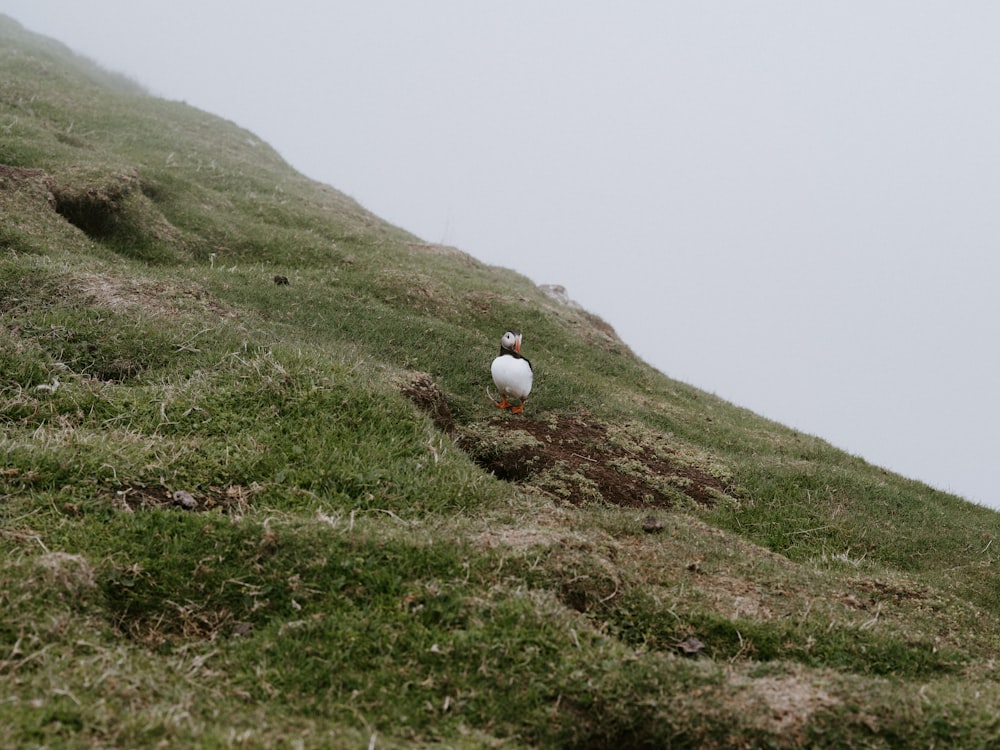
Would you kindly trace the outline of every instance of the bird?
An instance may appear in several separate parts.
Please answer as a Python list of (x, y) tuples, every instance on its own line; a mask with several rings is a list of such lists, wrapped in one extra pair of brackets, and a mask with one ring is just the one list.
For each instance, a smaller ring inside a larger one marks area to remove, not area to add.
[[(520, 353), (523, 334), (516, 330), (509, 330), (501, 337), (500, 354), (492, 361), (491, 370), (493, 380), (500, 392), (501, 401), (494, 403), (496, 407), (503, 409), (510, 408), (512, 413), (523, 413), (525, 403), (532, 387), (533, 375), (530, 361)], [(520, 401), (516, 407), (507, 400), (511, 397)]]

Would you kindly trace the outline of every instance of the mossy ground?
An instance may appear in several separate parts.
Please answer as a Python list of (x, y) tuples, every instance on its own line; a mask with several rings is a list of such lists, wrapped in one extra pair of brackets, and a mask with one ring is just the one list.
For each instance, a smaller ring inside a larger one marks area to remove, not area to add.
[[(513, 271), (490, 267), (453, 248), (427, 244), (377, 219), (341, 193), (292, 172), (270, 148), (239, 127), (177, 103), (159, 101), (53, 44), (0, 19), (0, 445), (0, 745), (15, 747), (291, 746), (814, 747), (991, 746), (999, 739), (997, 514), (893, 474), (660, 374), (639, 361), (601, 320), (556, 300)], [(488, 368), (501, 332), (519, 326), (537, 372), (525, 417), (499, 415), (486, 396)]]

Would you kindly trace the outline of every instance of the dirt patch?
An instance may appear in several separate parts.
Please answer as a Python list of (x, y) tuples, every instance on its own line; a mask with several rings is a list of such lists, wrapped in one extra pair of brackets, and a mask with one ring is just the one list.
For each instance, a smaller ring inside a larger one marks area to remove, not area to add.
[(18, 167), (0, 164), (0, 191), (7, 190), (20, 190), (27, 184), (41, 186), (44, 190), (46, 201), (52, 209), (56, 208), (56, 201), (51, 192), (54, 188), (54, 182), (44, 170)]
[(90, 304), (96, 304), (118, 312), (140, 310), (159, 316), (174, 316), (186, 309), (206, 310), (222, 318), (235, 318), (236, 314), (199, 287), (177, 288), (168, 284), (139, 281), (86, 272), (73, 277), (73, 288)]
[(146, 310), (157, 315), (173, 315), (178, 311), (170, 302), (166, 290), (153, 285), (96, 274), (81, 274), (75, 280), (78, 285), (78, 289), (87, 300), (119, 312), (133, 308)]
[(647, 445), (635, 436), (622, 441), (620, 427), (612, 436), (607, 425), (586, 416), (570, 416), (538, 421), (516, 418), (498, 417), (485, 424), (464, 428), (458, 439), (459, 444), (484, 468), (504, 480), (536, 486), (573, 504), (595, 501), (626, 507), (673, 507), (688, 500), (702, 506), (711, 506), (728, 494), (725, 482), (706, 469), (683, 458), (679, 453), (661, 445)]
[(443, 431), (450, 434), (455, 431), (455, 422), (443, 392), (428, 373), (420, 372), (411, 372), (407, 378), (398, 384), (399, 390), (415, 403), (417, 407), (429, 414), (437, 427)]
[(235, 485), (224, 487), (211, 487), (206, 490), (173, 490), (161, 485), (132, 484), (115, 491), (114, 506), (118, 511), (129, 512), (156, 509), (170, 509), (189, 512), (203, 512), (217, 510), (228, 513), (242, 513), (248, 509), (251, 498), (263, 488), (255, 484), (250, 487)]
[(560, 541), (558, 534), (531, 528), (507, 527), (496, 529), (491, 529), (472, 538), (478, 545), (490, 549), (501, 547), (522, 550), (534, 547), (549, 547)]
[(929, 591), (918, 588), (909, 588), (904, 585), (897, 585), (869, 578), (859, 578), (852, 581), (852, 589), (839, 595), (840, 601), (852, 609), (868, 612), (879, 612), (884, 602), (890, 601), (895, 605), (899, 605), (909, 601), (921, 601), (929, 598)]
[(78, 601), (87, 593), (96, 588), (95, 572), (86, 558), (80, 555), (61, 552), (52, 552), (43, 555), (37, 559), (37, 565), (42, 572), (47, 583), (51, 585), (70, 601)]
[(761, 727), (786, 737), (802, 733), (814, 713), (820, 710), (833, 708), (840, 703), (839, 699), (822, 688), (814, 684), (803, 675), (790, 674), (779, 676), (767, 676), (754, 679), (742, 676), (737, 677), (732, 681), (737, 685), (746, 688), (747, 714), (758, 716)]
[(901, 585), (896, 585), (874, 579), (860, 578), (853, 582), (855, 588), (881, 597), (893, 599), (896, 603), (909, 600), (922, 600), (928, 598), (928, 592), (916, 587), (908, 588)]

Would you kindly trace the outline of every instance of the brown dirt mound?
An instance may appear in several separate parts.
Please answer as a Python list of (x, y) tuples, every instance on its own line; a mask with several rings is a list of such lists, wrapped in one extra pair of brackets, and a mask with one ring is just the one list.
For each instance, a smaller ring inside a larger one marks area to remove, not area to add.
[(596, 500), (625, 507), (672, 507), (687, 498), (702, 506), (711, 506), (730, 492), (723, 480), (662, 446), (645, 445), (634, 439), (624, 442), (609, 435), (609, 426), (588, 418), (574, 417), (551, 417), (546, 421), (499, 417), (482, 426), (463, 430), (457, 441), (480, 465), (502, 479), (536, 486), (575, 504)]
[(443, 392), (428, 373), (420, 372), (411, 372), (406, 380), (398, 384), (400, 391), (409, 398), (422, 410), (429, 414), (438, 428), (447, 433), (452, 434), (455, 429), (455, 422)]

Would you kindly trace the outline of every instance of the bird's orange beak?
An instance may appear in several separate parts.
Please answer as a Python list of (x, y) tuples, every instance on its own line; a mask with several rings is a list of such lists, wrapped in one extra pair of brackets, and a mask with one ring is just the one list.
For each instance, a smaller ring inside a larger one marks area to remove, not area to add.
[(519, 354), (521, 346), (521, 335), (517, 335), (515, 338), (514, 351)]

